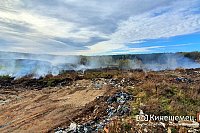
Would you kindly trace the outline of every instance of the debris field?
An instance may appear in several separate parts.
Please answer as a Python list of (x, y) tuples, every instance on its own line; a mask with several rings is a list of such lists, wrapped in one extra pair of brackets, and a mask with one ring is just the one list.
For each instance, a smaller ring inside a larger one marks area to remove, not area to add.
[[(165, 115), (196, 115), (197, 112), (200, 112), (200, 86), (200, 69), (182, 69), (159, 71), (149, 71), (147, 72), (140, 70), (99, 69), (94, 71), (90, 70), (83, 72), (85, 73), (72, 71), (70, 72), (65, 72), (57, 76), (47, 75), (48, 76), (36, 79), (29, 76), (17, 79), (10, 77), (0, 77), (0, 132), (4, 133), (11, 132), (50, 132), (63, 133), (68, 132), (81, 133), (102, 132), (107, 130), (111, 131), (118, 128), (118, 132), (135, 132), (140, 130), (142, 132), (155, 130), (158, 131), (167, 131), (167, 128), (161, 127), (152, 129), (145, 127), (143, 128), (135, 126), (136, 122), (134, 116), (139, 114), (140, 110), (143, 110), (146, 114)], [(112, 124), (115, 121), (120, 122), (114, 129)], [(180, 129), (180, 127), (176, 127), (175, 129)]]

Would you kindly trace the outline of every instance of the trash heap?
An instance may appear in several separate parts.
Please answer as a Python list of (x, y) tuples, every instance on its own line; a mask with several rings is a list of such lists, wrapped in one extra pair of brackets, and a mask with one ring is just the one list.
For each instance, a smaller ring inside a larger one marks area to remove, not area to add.
[(93, 79), (92, 82), (94, 88), (97, 89), (101, 89), (104, 87), (102, 86), (110, 85), (111, 87), (121, 89), (127, 86), (134, 86), (137, 82), (138, 84), (138, 81), (134, 79), (124, 78), (117, 79), (117, 78), (106, 79), (102, 78), (96, 78), (98, 79)]
[(178, 82), (187, 83), (189, 83), (194, 82), (192, 80), (184, 77), (177, 77), (175, 80)]
[[(89, 120), (89, 121), (82, 124), (78, 124), (74, 122), (71, 123), (69, 127), (65, 128), (57, 128), (55, 131), (55, 133), (90, 133), (102, 131), (107, 124), (112, 121), (113, 118), (116, 118), (126, 116), (130, 114), (130, 107), (128, 103), (130, 101), (133, 99), (133, 96), (130, 94), (123, 92), (118, 92), (111, 96), (108, 96), (104, 102), (107, 107), (106, 106), (105, 115), (103, 116), (96, 116), (93, 120)], [(97, 109), (100, 107), (96, 108)]]
[(123, 79), (118, 79), (112, 78), (114, 79), (110, 79), (107, 81), (109, 85), (114, 86), (112, 87), (118, 88), (122, 87), (122, 88), (126, 86), (133, 86), (135, 83), (136, 82), (139, 82), (135, 80), (135, 81), (134, 80), (122, 78)]

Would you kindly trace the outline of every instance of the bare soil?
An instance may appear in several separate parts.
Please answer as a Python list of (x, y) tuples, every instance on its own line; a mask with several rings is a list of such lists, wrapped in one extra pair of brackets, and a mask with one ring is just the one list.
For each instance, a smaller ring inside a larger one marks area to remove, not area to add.
[[(11, 132), (21, 133), (26, 132), (48, 132), (61, 125), (64, 123), (69, 123), (71, 117), (73, 117), (76, 110), (83, 108), (86, 104), (94, 100), (98, 96), (103, 96), (106, 91), (106, 87), (99, 90), (90, 88), (90, 87), (86, 89), (77, 91), (73, 91), (66, 87), (61, 87), (59, 88), (45, 88), (41, 90), (24, 90), (22, 93), (15, 90), (4, 91), (8, 93), (0, 94), (5, 96), (7, 96), (7, 101), (3, 104), (0, 105), (0, 132), (4, 133)], [(11, 96), (13, 97), (8, 97), (8, 95)], [(82, 85), (84, 84), (86, 83), (82, 83)], [(86, 82), (88, 81), (83, 81)]]

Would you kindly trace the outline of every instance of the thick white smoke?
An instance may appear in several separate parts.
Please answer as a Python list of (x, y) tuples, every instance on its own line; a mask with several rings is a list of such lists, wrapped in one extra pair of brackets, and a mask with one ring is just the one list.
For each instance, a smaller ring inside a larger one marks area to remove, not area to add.
[(84, 72), (87, 69), (92, 69), (109, 67), (116, 66), (123, 69), (135, 69), (152, 70), (156, 71), (169, 69), (184, 68), (200, 68), (200, 64), (195, 62), (194, 61), (179, 54), (156, 54), (140, 55), (136, 55), (128, 59), (114, 56), (101, 56), (93, 57), (71, 56), (64, 56), (42, 55), (24, 54), (14, 53), (10, 53), (0, 52), (0, 75), (7, 75), (18, 78), (25, 76), (30, 75), (37, 78), (41, 76), (44, 76), (48, 74), (57, 75), (62, 71), (67, 70), (73, 70), (77, 71), (80, 70)]
[(195, 62), (191, 59), (187, 58), (180, 54), (161, 54), (157, 55), (150, 55), (141, 57), (141, 59), (143, 63), (144, 64), (138, 66), (143, 68), (141, 69), (157, 71), (169, 69), (167, 70), (173, 70), (177, 68), (195, 68), (199, 68), (200, 66), (200, 64), (196, 62)]
[(44, 55), (24, 54), (14, 53), (10, 53), (0, 52), (0, 75), (8, 75), (14, 77), (22, 77), (28, 75), (33, 75), (31, 76), (38, 78), (36, 77), (44, 76), (48, 74), (57, 75), (61, 72), (59, 71), (68, 70), (73, 70), (74, 68), (73, 64), (78, 64), (79, 60), (79, 57), (75, 56), (60, 56)]

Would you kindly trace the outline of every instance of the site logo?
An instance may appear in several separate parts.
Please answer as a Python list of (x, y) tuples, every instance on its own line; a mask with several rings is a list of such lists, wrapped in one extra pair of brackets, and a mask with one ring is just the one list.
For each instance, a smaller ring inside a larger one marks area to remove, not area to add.
[(200, 113), (197, 113), (197, 122), (200, 122)]
[[(172, 121), (196, 121), (196, 120), (194, 116), (161, 116), (151, 115), (143, 114), (141, 115), (136, 115), (136, 121), (165, 121), (163, 122)], [(200, 122), (200, 113), (197, 113), (197, 122)]]
[(148, 121), (148, 115), (136, 115), (136, 121)]

